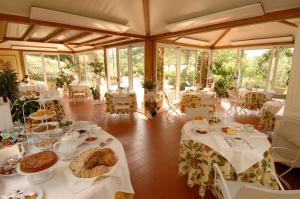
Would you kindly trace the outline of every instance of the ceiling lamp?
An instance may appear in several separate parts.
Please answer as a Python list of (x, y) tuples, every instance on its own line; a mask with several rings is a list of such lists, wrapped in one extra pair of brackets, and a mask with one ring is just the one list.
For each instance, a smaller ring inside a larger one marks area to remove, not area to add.
[(211, 43), (210, 42), (203, 40), (192, 38), (186, 37), (182, 37), (178, 39), (174, 42), (177, 42), (187, 44), (196, 45), (203, 46), (207, 46)]
[(70, 25), (83, 27), (88, 28), (107, 30), (117, 32), (122, 32), (120, 33), (126, 32), (129, 28), (129, 26), (123, 24), (107, 21), (92, 18), (71, 14), (57, 11), (40, 8), (35, 7), (31, 7), (30, 15), (30, 19), (36, 20), (40, 20), (44, 21)]
[(294, 40), (293, 36), (283, 36), (281, 37), (276, 37), (260, 38), (256, 39), (242, 40), (231, 41), (231, 44), (234, 45), (243, 45), (260, 44), (270, 43), (287, 42), (293, 42)]
[(13, 45), (12, 44), (11, 49), (18, 50), (27, 50), (42, 51), (51, 51), (55, 52), (59, 50), (58, 49), (57, 47), (39, 47), (33, 46), (17, 45)]
[(260, 16), (264, 15), (264, 11), (263, 8), (260, 3), (256, 3), (250, 5), (232, 9), (227, 10), (211, 14), (193, 18), (173, 23), (167, 24), (165, 27), (168, 31), (173, 32), (188, 29), (205, 26), (210, 25), (237, 20), (251, 17)]

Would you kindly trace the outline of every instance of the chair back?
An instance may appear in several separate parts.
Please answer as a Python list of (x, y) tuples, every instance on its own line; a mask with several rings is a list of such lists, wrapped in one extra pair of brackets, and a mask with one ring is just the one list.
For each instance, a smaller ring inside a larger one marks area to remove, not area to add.
[[(277, 120), (275, 126), (274, 132), (272, 138), (272, 147), (280, 147), (287, 148), (291, 151), (295, 151), (296, 152), (300, 150), (300, 138), (299, 134), (300, 124), (300, 120), (298, 119), (288, 117), (280, 120)], [(275, 152), (279, 154), (274, 154), (274, 158), (277, 155), (291, 161), (291, 162), (295, 160), (295, 155), (289, 152), (290, 151), (283, 152), (285, 151), (281, 151), (279, 152)], [(300, 159), (296, 162), (295, 162), (294, 166), (300, 168)], [(274, 161), (278, 161), (275, 158)]]
[(190, 120), (194, 119), (194, 118), (199, 116), (203, 118), (208, 119), (210, 116), (210, 111), (209, 107), (200, 107), (198, 108), (186, 108), (186, 115), (188, 120)]
[(164, 90), (163, 93), (163, 94), (165, 98), (166, 102), (168, 106), (171, 106), (168, 96)]
[(228, 92), (229, 98), (233, 99), (237, 99), (238, 97), (238, 93), (235, 88), (234, 89), (228, 90)]
[(113, 105), (115, 110), (130, 109), (131, 104), (131, 100), (130, 96), (127, 96), (117, 95), (113, 97)]
[(246, 184), (244, 184), (241, 189), (237, 192), (235, 199), (252, 199), (256, 198), (271, 199), (299, 199), (300, 197), (300, 190), (287, 190), (283, 191), (277, 190), (273, 190), (264, 188), (256, 187)]

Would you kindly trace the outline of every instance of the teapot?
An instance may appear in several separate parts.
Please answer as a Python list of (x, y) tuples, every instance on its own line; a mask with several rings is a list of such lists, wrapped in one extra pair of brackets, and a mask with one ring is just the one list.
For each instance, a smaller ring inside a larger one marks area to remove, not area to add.
[(54, 144), (54, 150), (58, 152), (61, 157), (62, 160), (67, 160), (71, 159), (76, 151), (77, 147), (83, 142), (81, 141), (83, 140), (79, 139), (79, 133), (75, 131), (72, 132), (67, 134), (62, 137), (59, 141)]

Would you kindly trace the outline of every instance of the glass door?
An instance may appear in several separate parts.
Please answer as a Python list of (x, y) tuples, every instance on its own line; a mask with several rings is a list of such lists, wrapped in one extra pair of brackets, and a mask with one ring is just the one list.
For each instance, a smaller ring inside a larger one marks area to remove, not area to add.
[(131, 62), (132, 70), (131, 68), (132, 73), (131, 78), (131, 83), (132, 87), (131, 87), (136, 93), (138, 105), (139, 109), (141, 107), (144, 96), (144, 89), (142, 85), (142, 83), (144, 80), (144, 47), (142, 46), (138, 46), (140, 47), (133, 47), (131, 50)]
[(192, 87), (195, 87), (196, 85), (195, 81), (196, 73), (196, 61), (197, 51), (195, 50), (181, 49), (180, 52), (180, 79), (179, 92), (181, 93), (186, 90)]
[(116, 48), (112, 48), (107, 50), (107, 68), (108, 90), (118, 90), (119, 86), (118, 76), (117, 61), (117, 53)]
[(168, 96), (168, 98), (172, 101), (176, 100), (177, 81), (180, 79), (177, 78), (177, 54), (178, 52), (176, 48), (165, 48), (164, 51), (164, 67), (163, 65), (164, 73), (163, 86), (164, 90)]
[(121, 49), (117, 49), (118, 53), (118, 66), (119, 84), (120, 88), (129, 89), (129, 84), (130, 80), (129, 75), (129, 63), (128, 48), (119, 48)]

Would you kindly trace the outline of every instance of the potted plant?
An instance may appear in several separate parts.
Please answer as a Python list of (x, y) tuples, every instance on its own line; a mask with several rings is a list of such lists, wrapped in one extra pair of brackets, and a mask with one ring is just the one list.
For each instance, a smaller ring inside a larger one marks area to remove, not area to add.
[(93, 100), (99, 100), (100, 99), (100, 95), (99, 90), (95, 89), (97, 88), (91, 87), (89, 88), (92, 94), (93, 98)]
[(146, 79), (146, 81), (145, 79), (143, 83), (142, 81), (142, 86), (145, 90), (145, 93), (149, 92), (150, 90), (150, 92), (154, 90), (156, 86), (155, 81), (152, 79)]
[[(23, 115), (23, 114), (22, 108), (25, 103), (27, 104), (24, 107), (24, 113), (25, 117), (28, 117), (31, 113), (36, 112), (39, 108), (40, 106), (38, 102), (36, 101), (32, 101), (30, 100), (35, 100), (38, 98), (32, 97), (23, 97), (18, 99), (13, 103), (12, 112), (11, 110), (13, 122), (18, 121), (22, 123), (24, 122)], [(29, 101), (31, 102), (28, 102)]]
[(69, 85), (72, 81), (72, 79), (70, 75), (66, 75), (63, 71), (61, 71), (58, 76), (56, 80), (56, 87), (59, 88), (65, 88), (69, 86)]
[(17, 74), (14, 70), (8, 67), (5, 67), (0, 70), (0, 96), (3, 96), (4, 103), (7, 99), (8, 97), (12, 103), (17, 99), (18, 99), (20, 94), (19, 91), (18, 85), (19, 85)]

